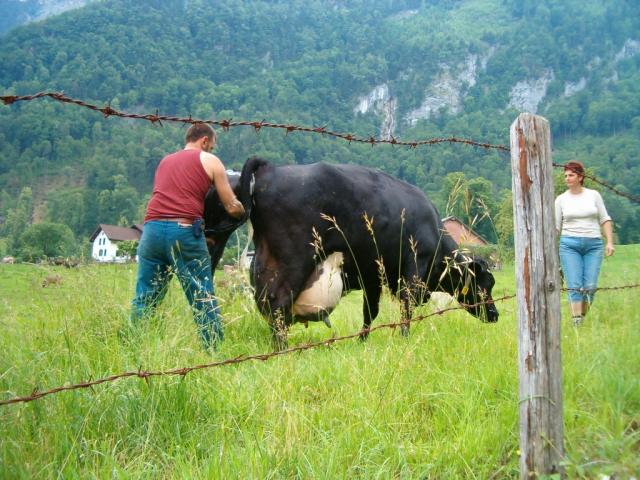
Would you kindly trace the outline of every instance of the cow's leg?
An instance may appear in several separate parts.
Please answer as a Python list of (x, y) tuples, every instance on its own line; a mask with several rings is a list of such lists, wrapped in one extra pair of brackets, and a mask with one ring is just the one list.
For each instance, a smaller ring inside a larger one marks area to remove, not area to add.
[(275, 276), (270, 276), (269, 280), (265, 281), (265, 272), (256, 275), (255, 288), (255, 301), (260, 311), (267, 321), (271, 330), (273, 346), (278, 351), (287, 348), (288, 325), (291, 321), (290, 304), (288, 309), (278, 292), (280, 288)]
[(379, 312), (379, 303), (381, 292), (381, 284), (377, 283), (367, 286), (363, 290), (363, 317), (364, 319), (361, 333), (359, 339), (365, 341), (369, 335), (369, 329), (373, 320), (376, 318)]
[[(286, 348), (288, 327), (292, 322), (292, 304), (314, 267), (312, 258), (293, 267), (284, 267), (272, 258), (261, 252), (254, 260), (253, 276), (255, 285), (255, 299), (260, 311), (268, 320), (272, 333), (273, 342), (276, 349)], [(297, 289), (292, 288), (298, 285)]]

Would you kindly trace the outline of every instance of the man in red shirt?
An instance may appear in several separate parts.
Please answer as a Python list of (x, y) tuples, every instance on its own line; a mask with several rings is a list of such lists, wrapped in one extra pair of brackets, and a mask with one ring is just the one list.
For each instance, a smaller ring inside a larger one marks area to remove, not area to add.
[(186, 134), (184, 149), (165, 156), (156, 169), (153, 192), (147, 207), (143, 232), (138, 248), (138, 269), (135, 296), (132, 302), (131, 320), (134, 325), (142, 318), (151, 315), (166, 293), (168, 283), (175, 272), (194, 313), (194, 317), (206, 349), (214, 347), (223, 340), (223, 329), (214, 290), (210, 259), (202, 229), (205, 195), (213, 183), (228, 214), (240, 219), (245, 213), (242, 203), (237, 199), (229, 183), (224, 166), (218, 157), (210, 153), (216, 142), (215, 131), (205, 123), (191, 125)]

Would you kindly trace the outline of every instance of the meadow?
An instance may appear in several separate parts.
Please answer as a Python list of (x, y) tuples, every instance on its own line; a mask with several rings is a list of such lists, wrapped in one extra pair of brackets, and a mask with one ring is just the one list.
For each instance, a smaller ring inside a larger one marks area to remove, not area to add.
[[(517, 339), (514, 299), (497, 303), (501, 314), (498, 324), (483, 324), (463, 311), (446, 312), (413, 324), (408, 339), (391, 329), (377, 329), (366, 343), (353, 339), (294, 354), (195, 371), (183, 376), (161, 376), (148, 379), (126, 378), (85, 389), (57, 393), (32, 402), (0, 406), (0, 479), (82, 478), (297, 479), (519, 478)], [(215, 354), (201, 350), (187, 303), (175, 280), (155, 319), (135, 330), (127, 326), (130, 299), (134, 288), (135, 265), (89, 265), (71, 269), (32, 265), (0, 265), (0, 400), (127, 371), (159, 371), (272, 351), (270, 332), (241, 281), (217, 272), (217, 291), (224, 314), (226, 341)], [(599, 292), (591, 313), (580, 328), (573, 328), (564, 296), (562, 330), (566, 469), (568, 478), (598, 478), (603, 475), (640, 479), (640, 288)], [(296, 325), (290, 330), (290, 346), (357, 332), (362, 324), (360, 292), (346, 296), (331, 317), (333, 331), (322, 324)], [(615, 256), (604, 261), (600, 287), (640, 284), (640, 245), (619, 246)], [(514, 265), (506, 265), (496, 273), (495, 298), (515, 292)], [(399, 321), (399, 303), (386, 296), (375, 324)], [(54, 272), (61, 276), (61, 283), (42, 287), (43, 279)], [(428, 315), (435, 306), (425, 305), (416, 314)]]

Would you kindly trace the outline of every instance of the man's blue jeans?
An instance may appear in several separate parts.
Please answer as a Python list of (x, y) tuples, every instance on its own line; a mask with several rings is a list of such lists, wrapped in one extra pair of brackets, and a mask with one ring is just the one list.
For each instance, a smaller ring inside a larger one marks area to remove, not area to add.
[(569, 290), (568, 295), (569, 301), (573, 303), (581, 302), (592, 303), (594, 299), (600, 268), (603, 258), (603, 242), (601, 238), (560, 236), (559, 253), (565, 282)]
[(223, 330), (216, 300), (214, 296), (214, 290), (210, 259), (204, 236), (195, 237), (191, 226), (182, 226), (174, 221), (152, 221), (145, 222), (143, 233), (138, 248), (138, 269), (135, 296), (132, 302), (131, 320), (134, 325), (142, 318), (153, 314), (157, 305), (165, 296), (169, 281), (175, 273), (194, 312), (194, 318), (206, 348), (217, 344), (223, 340)]

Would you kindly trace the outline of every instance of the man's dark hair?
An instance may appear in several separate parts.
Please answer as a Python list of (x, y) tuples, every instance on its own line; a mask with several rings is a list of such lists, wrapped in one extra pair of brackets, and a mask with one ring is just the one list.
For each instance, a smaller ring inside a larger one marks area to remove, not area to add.
[(216, 141), (216, 134), (213, 128), (209, 125), (205, 123), (195, 123), (188, 129), (185, 136), (185, 140), (187, 143), (196, 141), (204, 136), (206, 136), (214, 142)]

